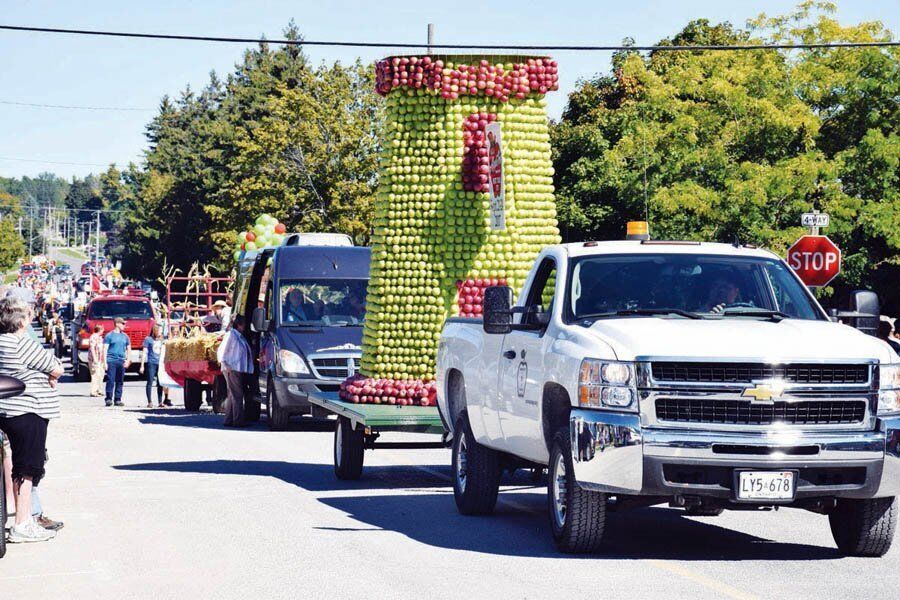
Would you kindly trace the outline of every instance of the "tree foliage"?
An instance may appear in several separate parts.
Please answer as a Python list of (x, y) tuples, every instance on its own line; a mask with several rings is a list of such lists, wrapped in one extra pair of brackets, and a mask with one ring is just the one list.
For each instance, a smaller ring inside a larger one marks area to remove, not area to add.
[[(900, 205), (897, 193), (898, 161), (898, 53), (895, 48), (848, 49), (844, 48), (786, 53), (773, 51), (619, 53), (613, 58), (613, 71), (579, 84), (553, 134), (558, 202), (562, 230), (567, 239), (621, 239), (626, 221), (649, 217), (654, 237), (745, 242), (765, 246), (781, 254), (801, 234), (800, 213), (816, 209), (829, 213), (833, 219), (827, 232), (844, 250), (845, 270), (832, 292), (873, 286), (894, 311), (900, 310), (900, 296), (896, 285), (900, 272)], [(805, 3), (791, 16), (772, 18), (761, 16), (743, 29), (696, 20), (665, 44), (770, 42), (775, 41), (866, 41), (890, 39), (890, 32), (874, 22), (843, 28), (831, 16), (831, 5)]]
[[(122, 231), (122, 254), (126, 271), (155, 278), (167, 258), (168, 264), (185, 269), (195, 262), (218, 264), (222, 271), (230, 270), (233, 233), (248, 226), (262, 212), (277, 216), (292, 231), (330, 230), (352, 234), (359, 242), (366, 242), (371, 221), (377, 150), (376, 128), (379, 120), (370, 69), (360, 64), (312, 66), (300, 48), (292, 46), (273, 49), (263, 44), (244, 53), (243, 59), (223, 81), (213, 72), (207, 85), (199, 94), (187, 88), (178, 99), (163, 99), (158, 115), (147, 127), (149, 146), (145, 169), (132, 177), (134, 201)], [(284, 33), (289, 38), (300, 39), (293, 24)]]
[(23, 257), (25, 253), (25, 248), (24, 241), (16, 229), (15, 221), (11, 218), (3, 218), (0, 221), (0, 272), (4, 272), (14, 267), (19, 259)]

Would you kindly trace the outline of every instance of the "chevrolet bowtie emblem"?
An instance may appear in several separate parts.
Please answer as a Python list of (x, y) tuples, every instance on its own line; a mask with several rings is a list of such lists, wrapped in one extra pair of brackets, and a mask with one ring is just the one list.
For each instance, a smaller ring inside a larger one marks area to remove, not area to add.
[(782, 396), (784, 392), (784, 384), (780, 382), (772, 382), (770, 383), (759, 383), (751, 388), (747, 388), (743, 391), (742, 396), (749, 398), (754, 402), (769, 403)]

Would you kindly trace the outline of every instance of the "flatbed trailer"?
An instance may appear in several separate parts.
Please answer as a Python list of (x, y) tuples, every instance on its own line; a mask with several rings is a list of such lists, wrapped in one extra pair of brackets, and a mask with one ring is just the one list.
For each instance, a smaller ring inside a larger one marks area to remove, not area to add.
[[(443, 448), (448, 446), (445, 436), (445, 429), (436, 406), (408, 406), (384, 404), (367, 404), (346, 402), (340, 399), (338, 392), (319, 392), (308, 395), (310, 403), (337, 416), (334, 438), (334, 473), (341, 480), (356, 480), (361, 476), (364, 459), (364, 450), (382, 448), (407, 449)], [(441, 434), (440, 440), (431, 442), (379, 442), (381, 432), (403, 432)]]

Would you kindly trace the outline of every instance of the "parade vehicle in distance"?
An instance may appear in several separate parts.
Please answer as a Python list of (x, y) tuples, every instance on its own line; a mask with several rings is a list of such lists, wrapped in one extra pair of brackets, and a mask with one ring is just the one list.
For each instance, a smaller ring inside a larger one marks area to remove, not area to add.
[[(444, 327), (437, 356), (438, 407), (453, 442), (454, 496), (463, 514), (486, 514), (494, 510), (502, 471), (519, 467), (547, 468), (550, 523), (555, 543), (564, 552), (588, 552), (602, 546), (607, 510), (666, 503), (695, 515), (718, 516), (722, 511), (796, 507), (827, 515), (838, 548), (847, 555), (882, 556), (890, 547), (896, 525), (900, 479), (900, 359), (886, 343), (830, 318), (788, 265), (773, 253), (745, 245), (634, 240), (553, 245), (541, 251), (515, 304), (509, 287), (493, 287), (486, 290), (482, 319), (450, 318)], [(856, 291), (854, 314), (873, 313), (873, 293)]]
[[(266, 404), (268, 425), (276, 431), (286, 428), (291, 415), (325, 416), (325, 411), (314, 411), (308, 397), (312, 391), (337, 391), (341, 382), (356, 372), (359, 366), (370, 258), (370, 248), (333, 245), (283, 245), (245, 253), (239, 261), (234, 294), (234, 314), (244, 316), (247, 322), (246, 335), (256, 357), (257, 376), (253, 378), (255, 398)], [(260, 403), (248, 398), (246, 409), (249, 419), (259, 419)]]
[(74, 375), (79, 381), (89, 379), (88, 358), (89, 338), (95, 326), (99, 324), (103, 326), (104, 335), (114, 329), (114, 320), (121, 317), (126, 321), (125, 334), (129, 337), (131, 344), (129, 356), (131, 370), (139, 369), (143, 341), (150, 333), (152, 327), (157, 321), (157, 316), (147, 295), (141, 291), (135, 290), (127, 293), (101, 292), (92, 298), (82, 313), (74, 322), (73, 328), (76, 332), (77, 343), (72, 344), (72, 362)]

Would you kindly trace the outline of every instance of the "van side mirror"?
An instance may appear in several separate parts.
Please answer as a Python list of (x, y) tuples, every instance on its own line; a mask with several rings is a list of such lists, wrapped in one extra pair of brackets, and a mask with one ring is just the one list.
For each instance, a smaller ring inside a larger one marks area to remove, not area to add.
[(513, 312), (511, 308), (513, 295), (511, 288), (504, 286), (490, 286), (485, 289), (483, 300), (483, 331), (488, 334), (505, 334), (511, 332)]
[(251, 325), (252, 331), (259, 333), (268, 331), (271, 323), (266, 319), (265, 308), (263, 307), (256, 307), (252, 314)]

